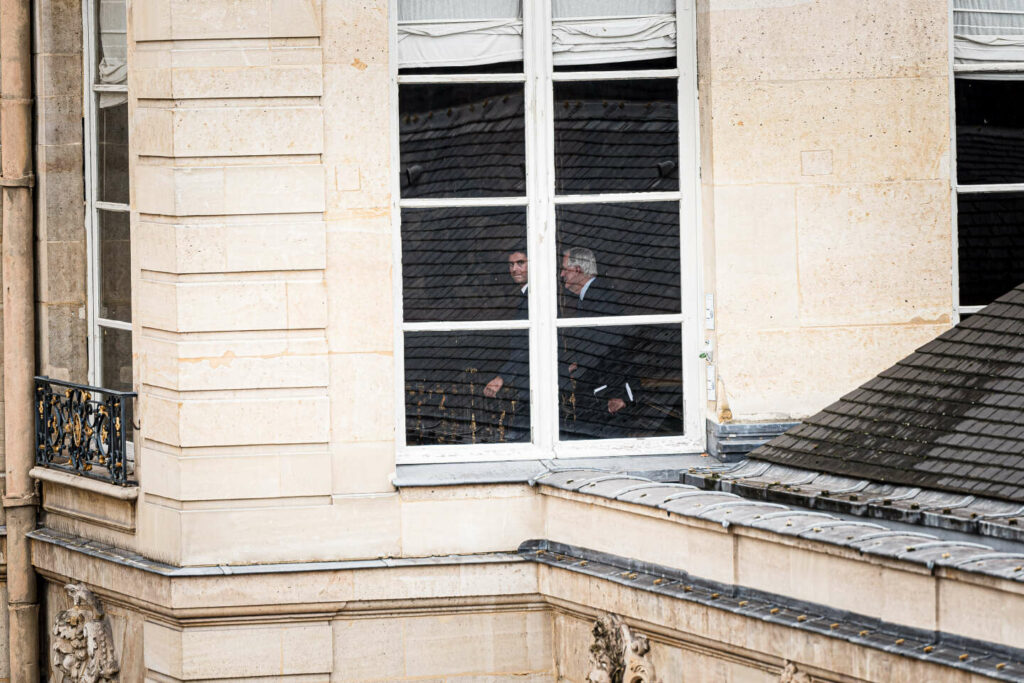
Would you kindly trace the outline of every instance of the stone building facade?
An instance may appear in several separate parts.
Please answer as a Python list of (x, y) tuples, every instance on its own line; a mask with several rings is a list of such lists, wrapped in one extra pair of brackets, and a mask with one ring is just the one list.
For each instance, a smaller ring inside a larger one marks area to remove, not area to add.
[[(672, 16), (659, 50), (627, 79), (614, 77), (616, 66), (562, 66), (537, 27), (558, 26), (558, 1), (522, 0), (517, 67), (497, 74), (399, 61), (403, 48), (418, 2), (358, 0), (34, 0), (33, 11), (36, 375), (100, 388), (131, 391), (125, 481), (35, 465), (40, 518), (28, 541), (38, 588), (39, 656), (9, 649), (10, 681), (29, 658), (53, 681), (54, 626), (73, 603), (65, 584), (83, 583), (103, 608), (122, 681), (585, 681), (592, 674), (593, 621), (612, 612), (650, 640), (649, 658), (662, 681), (1010, 680), (1021, 651), (1022, 586), (1015, 578), (944, 568), (752, 525), (731, 524), (572, 486), (570, 469), (598, 487), (602, 471), (628, 472), (643, 487), (726, 457), (730, 441), (762, 440), (817, 411), (953, 325), (962, 313), (958, 278), (953, 104), (952, 5), (932, 0), (677, 0), (635, 14)], [(558, 194), (557, 142), (561, 86), (658, 80), (673, 84), (675, 166), (658, 166), (670, 189), (605, 189), (605, 207), (662, 202), (674, 212), (675, 309), (628, 323), (668, 329), (675, 421), (639, 438), (573, 442), (559, 428), (559, 352), (541, 349), (569, 328), (556, 309), (564, 211), (588, 204), (588, 190)], [(402, 98), (433, 83), (467, 88), (480, 83), (525, 88), (523, 189), (458, 197), (409, 197), (419, 171), (403, 159)], [(528, 215), (493, 251), (530, 249), (530, 319), (474, 323), (410, 319), (412, 215), (433, 210), (478, 210), (498, 206)], [(481, 331), (530, 338), (532, 436), (513, 444), (511, 421), (488, 443), (473, 411), (472, 432), (431, 432), (436, 445), (416, 441), (411, 353), (418, 335)], [(588, 27), (609, 18), (595, 10)]]

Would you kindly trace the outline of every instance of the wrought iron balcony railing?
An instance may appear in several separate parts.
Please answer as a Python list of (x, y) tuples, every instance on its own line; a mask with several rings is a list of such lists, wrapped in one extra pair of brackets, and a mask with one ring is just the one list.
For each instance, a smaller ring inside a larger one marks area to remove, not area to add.
[(131, 400), (137, 396), (134, 392), (124, 392), (61, 381), (38, 375), (35, 379), (36, 410), (35, 414), (36, 450), (36, 465), (66, 471), (126, 486), (136, 484), (130, 478), (133, 474), (128, 456), (126, 433), (132, 423), (130, 418)]

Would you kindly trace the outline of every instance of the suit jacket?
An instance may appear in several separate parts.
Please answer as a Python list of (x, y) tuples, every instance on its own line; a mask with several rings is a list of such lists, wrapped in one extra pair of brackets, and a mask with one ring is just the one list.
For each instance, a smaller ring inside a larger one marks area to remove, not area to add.
[[(617, 398), (630, 402), (631, 398), (626, 388), (628, 374), (628, 361), (623, 358), (623, 337), (615, 328), (601, 327), (563, 328), (564, 363), (560, 364), (560, 382), (566, 390), (570, 384), (569, 380), (575, 380), (575, 390), (578, 401), (585, 403), (595, 401), (606, 406), (608, 399)], [(602, 278), (595, 278), (586, 289), (582, 301), (576, 293), (569, 292), (570, 317), (599, 317), (620, 315), (623, 309), (618, 293), (606, 285)], [(575, 362), (578, 367), (570, 376), (568, 367)], [(571, 308), (575, 302), (575, 311)]]
[[(502, 366), (498, 374), (502, 377), (505, 385), (523, 392), (528, 391), (529, 357), (528, 342), (524, 340), (520, 343), (520, 338), (517, 334), (510, 343), (508, 360)], [(523, 320), (528, 319), (528, 296), (526, 292), (520, 292), (514, 295), (517, 299), (516, 306), (515, 319)]]

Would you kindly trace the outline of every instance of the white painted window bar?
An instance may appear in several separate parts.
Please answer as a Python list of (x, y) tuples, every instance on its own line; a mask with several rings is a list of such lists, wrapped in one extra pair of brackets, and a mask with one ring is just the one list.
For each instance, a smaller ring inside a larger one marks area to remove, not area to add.
[[(125, 0), (82, 0), (83, 39), (83, 60), (85, 205), (87, 269), (88, 383), (102, 387), (104, 375), (103, 330), (132, 331), (130, 321), (105, 317), (101, 308), (102, 268), (101, 212), (124, 215), (131, 211), (128, 203), (105, 201), (100, 198), (100, 109), (127, 101), (127, 9)], [(129, 182), (126, 171), (123, 182)]]

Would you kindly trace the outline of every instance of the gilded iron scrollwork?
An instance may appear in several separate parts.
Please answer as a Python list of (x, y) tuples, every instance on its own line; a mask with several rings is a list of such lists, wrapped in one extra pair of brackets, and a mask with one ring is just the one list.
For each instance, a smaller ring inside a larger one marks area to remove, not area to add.
[(594, 638), (590, 648), (590, 671), (587, 677), (587, 683), (657, 683), (655, 669), (649, 658), (650, 644), (646, 636), (635, 633), (617, 615), (607, 614), (595, 621), (592, 632)]
[(36, 377), (35, 391), (36, 407), (35, 423), (36, 439), (36, 465), (65, 470), (125, 485), (130, 484), (127, 457), (126, 432), (131, 423), (128, 417), (129, 404), (135, 393), (121, 392), (54, 380), (44, 377)]

